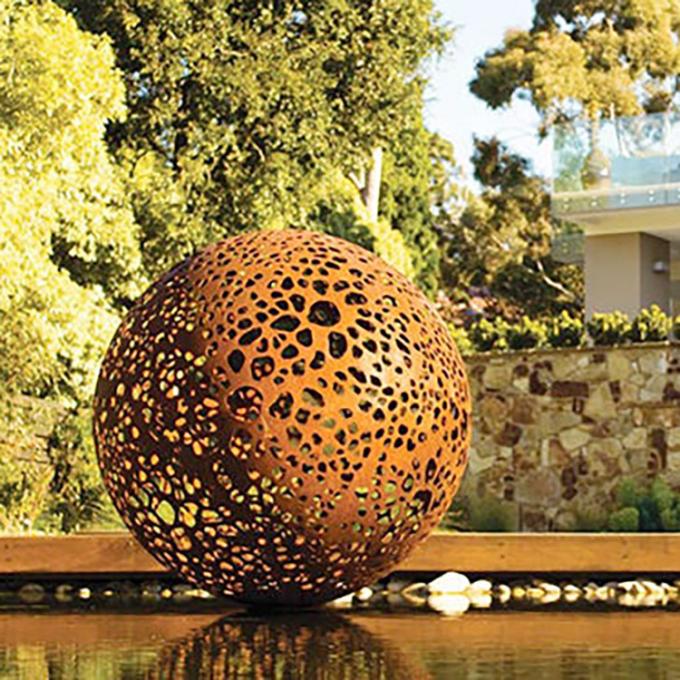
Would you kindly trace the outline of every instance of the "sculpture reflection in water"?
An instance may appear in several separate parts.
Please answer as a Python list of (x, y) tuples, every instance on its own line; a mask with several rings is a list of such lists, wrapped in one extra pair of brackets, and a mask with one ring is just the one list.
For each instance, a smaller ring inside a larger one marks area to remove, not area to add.
[(169, 645), (160, 652), (155, 668), (146, 676), (147, 680), (234, 680), (244, 678), (260, 680), (431, 680), (432, 676), (418, 664), (418, 659), (407, 657), (392, 643), (381, 639), (340, 615), (311, 613), (261, 617), (248, 613), (226, 617), (188, 637)]

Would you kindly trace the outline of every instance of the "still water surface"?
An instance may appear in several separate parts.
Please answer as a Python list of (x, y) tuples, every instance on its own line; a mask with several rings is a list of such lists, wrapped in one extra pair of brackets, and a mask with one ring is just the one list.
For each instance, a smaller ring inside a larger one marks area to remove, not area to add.
[(471, 612), (456, 620), (429, 614), (371, 612), (344, 614), (313, 613), (264, 617), (241, 611), (218, 614), (37, 614), (9, 613), (0, 615), (0, 679), (5, 680), (214, 680), (218, 679), (297, 680), (441, 680), (464, 678), (628, 678), (653, 679), (680, 678), (680, 612)]

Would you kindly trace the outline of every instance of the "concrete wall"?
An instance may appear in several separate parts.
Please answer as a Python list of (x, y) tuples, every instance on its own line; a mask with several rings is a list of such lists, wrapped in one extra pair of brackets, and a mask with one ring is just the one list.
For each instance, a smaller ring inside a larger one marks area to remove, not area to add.
[[(670, 265), (670, 244), (667, 240), (643, 233), (640, 236), (640, 308), (650, 307), (653, 303), (659, 305), (666, 313), (670, 313), (671, 286)], [(666, 268), (664, 272), (653, 271), (656, 263), (663, 263)]]
[[(637, 232), (607, 235), (585, 236), (585, 249), (586, 316), (590, 317), (593, 313), (620, 310), (633, 317), (644, 307), (656, 304), (666, 312), (670, 313), (670, 245), (667, 240)], [(654, 272), (655, 262), (665, 262), (666, 272)]]
[(662, 344), (605, 349), (563, 350), (476, 355), (467, 360), (473, 395), (474, 432), (469, 464), (460, 497), (477, 506), (490, 498), (500, 500), (510, 515), (516, 529), (532, 531), (582, 529), (589, 518), (605, 516), (614, 506), (616, 487), (625, 476), (645, 480), (662, 474), (674, 488), (680, 489), (680, 347)]

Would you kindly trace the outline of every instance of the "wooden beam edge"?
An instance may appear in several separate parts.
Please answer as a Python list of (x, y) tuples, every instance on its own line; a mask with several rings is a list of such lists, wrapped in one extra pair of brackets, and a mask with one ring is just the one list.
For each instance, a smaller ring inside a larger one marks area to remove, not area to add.
[[(548, 572), (649, 572), (667, 573), (680, 572), (680, 534), (544, 534), (516, 533), (500, 534), (461, 533), (457, 534), (434, 534), (409, 557), (394, 569), (401, 571), (438, 571), (531, 573)], [(129, 533), (83, 534), (56, 537), (22, 536), (0, 537), (0, 577), (25, 574), (119, 574), (162, 575), (168, 571), (147, 553)]]

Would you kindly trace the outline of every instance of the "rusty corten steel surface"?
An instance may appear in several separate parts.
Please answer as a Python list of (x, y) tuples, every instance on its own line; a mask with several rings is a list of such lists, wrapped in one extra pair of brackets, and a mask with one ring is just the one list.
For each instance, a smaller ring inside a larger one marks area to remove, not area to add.
[(126, 524), (160, 562), (206, 588), (254, 603), (313, 604), (351, 592), (387, 573), (432, 531), (449, 505), (464, 470), (471, 430), (469, 386), (458, 351), (432, 306), (411, 283), (372, 254), (348, 242), (319, 233), (286, 230), (244, 234), (210, 246), (166, 274), (143, 295), (120, 326), (103, 362), (95, 396), (95, 440), (105, 483)]

